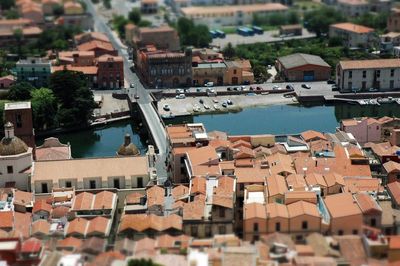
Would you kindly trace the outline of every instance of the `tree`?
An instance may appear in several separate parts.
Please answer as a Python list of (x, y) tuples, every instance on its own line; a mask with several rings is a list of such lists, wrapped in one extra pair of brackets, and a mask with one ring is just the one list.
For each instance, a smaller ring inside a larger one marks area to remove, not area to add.
[(54, 7), (53, 5), (53, 14), (57, 17), (58, 17), (64, 14), (64, 7), (62, 5), (58, 4), (57, 3)]
[(137, 25), (140, 27), (150, 27), (152, 25), (151, 21), (145, 20), (140, 20), (140, 21)]
[(229, 59), (233, 58), (235, 55), (235, 49), (233, 47), (231, 42), (230, 41), (227, 45), (223, 50), (224, 57), (228, 58)]
[(128, 21), (124, 16), (118, 15), (114, 15), (112, 21), (113, 27), (118, 33), (121, 39), (124, 39), (125, 37), (125, 27), (128, 22)]
[(292, 11), (288, 13), (287, 18), (287, 23), (290, 24), (298, 24), (300, 21), (300, 19), (297, 12), (293, 11)]
[(31, 91), (31, 102), (32, 106), (34, 127), (37, 129), (45, 129), (53, 127), (56, 123), (55, 122), (55, 115), (57, 112), (57, 100), (54, 95), (53, 91), (47, 88), (41, 88), (39, 89), (35, 89)]
[(304, 23), (306, 27), (307, 28), (317, 34), (317, 36), (321, 36), (321, 34), (327, 33), (329, 30), (329, 26), (332, 24), (345, 21), (346, 20), (342, 14), (342, 13), (338, 11), (333, 8), (327, 7), (322, 7), (321, 9), (317, 9), (306, 13), (304, 19)]
[(15, 30), (14, 30), (13, 34), (16, 41), (17, 47), (18, 58), (19, 56), (20, 58), (22, 54), (21, 45), (22, 47), (23, 33), (21, 29), (17, 29)]
[(20, 17), (18, 12), (16, 12), (18, 11), (14, 9), (10, 9), (4, 12), (4, 14), (5, 18), (8, 19), (18, 19)]
[(8, 93), (8, 99), (14, 101), (20, 101), (29, 100), (31, 97), (31, 91), (35, 89), (34, 88), (30, 83), (24, 82), (20, 82), (11, 86)]
[(265, 66), (261, 65), (255, 65), (252, 67), (254, 76), (257, 83), (263, 83), (267, 81), (271, 75), (268, 72)]
[(142, 258), (143, 259), (132, 259), (128, 261), (128, 266), (160, 266), (159, 264), (155, 263), (150, 259), (146, 259)]
[(111, 9), (112, 5), (111, 7), (111, 0), (103, 0), (103, 6), (107, 9)]
[(2, 10), (6, 10), (10, 9), (10, 8), (15, 6), (15, 0), (0, 0), (0, 9)]
[(141, 13), (139, 9), (138, 8), (134, 8), (129, 12), (128, 17), (128, 19), (136, 25), (138, 25), (141, 20)]
[(208, 27), (205, 25), (195, 25), (192, 20), (190, 20), (184, 17), (180, 17), (177, 24), (177, 29), (181, 40), (181, 44), (183, 45), (199, 47), (207, 47), (211, 43), (212, 39), (210, 35)]
[(59, 110), (57, 116), (60, 125), (65, 126), (78, 126), (87, 124), (91, 116), (96, 105), (93, 99), (93, 94), (87, 85), (87, 81), (83, 73), (74, 71), (63, 70), (53, 73), (50, 77), (50, 87), (58, 101), (59, 105)]

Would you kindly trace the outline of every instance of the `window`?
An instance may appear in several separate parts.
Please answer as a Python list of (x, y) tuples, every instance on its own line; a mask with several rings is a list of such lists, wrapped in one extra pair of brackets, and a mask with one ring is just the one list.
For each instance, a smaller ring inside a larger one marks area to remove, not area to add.
[(245, 184), (241, 183), (239, 185), (239, 190), (242, 191), (244, 190), (244, 185)]
[(348, 82), (348, 87), (351, 91), (352, 89), (352, 82)]
[(362, 81), (362, 89), (366, 89), (366, 81)]
[(233, 74), (237, 74), (237, 70), (235, 68), (233, 71)]
[(96, 187), (96, 181), (95, 180), (91, 180), (90, 179), (89, 184), (90, 189), (95, 189)]
[(281, 226), (280, 222), (277, 222), (275, 225), (275, 230), (276, 232), (280, 232), (281, 228)]
[(22, 126), (22, 119), (21, 114), (17, 114), (16, 117), (16, 124), (17, 128), (21, 128)]
[(390, 76), (393, 77), (394, 77), (394, 74), (395, 70), (393, 69), (391, 69)]
[(143, 178), (142, 177), (138, 177), (137, 180), (137, 186), (138, 188), (142, 188), (143, 186)]
[(12, 174), (13, 172), (13, 166), (7, 166), (7, 172), (8, 174)]
[(218, 227), (219, 234), (226, 234), (226, 227), (222, 225)]
[(191, 231), (190, 229), (191, 233), (191, 236), (196, 237), (198, 236), (198, 230), (197, 226), (191, 226)]
[(307, 230), (308, 228), (308, 222), (307, 221), (303, 221), (302, 224), (302, 228), (303, 230)]
[(380, 74), (380, 70), (377, 70), (376, 73), (376, 77), (379, 78), (381, 73)]
[(42, 193), (48, 193), (48, 188), (47, 183), (41, 183), (41, 187)]
[(349, 77), (351, 80), (352, 76), (352, 71), (349, 71)]
[(185, 157), (184, 156), (180, 158), (180, 163), (183, 164), (184, 164), (185, 160)]
[(393, 89), (394, 87), (394, 80), (390, 80), (390, 89)]
[(362, 77), (365, 78), (366, 78), (366, 71), (363, 71), (362, 73)]
[(343, 235), (343, 230), (339, 230), (338, 233), (338, 235)]
[(211, 230), (211, 226), (210, 225), (206, 225), (205, 228), (205, 233), (206, 237), (211, 237), (212, 235)]
[(376, 227), (376, 219), (374, 218), (372, 218), (370, 222), (370, 224), (372, 227)]
[(66, 181), (65, 183), (65, 187), (69, 188), (72, 187), (72, 182), (70, 181)]
[(358, 230), (353, 230), (352, 233), (354, 235), (358, 235)]
[(120, 189), (120, 180), (117, 178), (116, 177), (113, 181), (113, 187), (119, 189)]
[(223, 218), (225, 217), (225, 208), (220, 207), (219, 210), (219, 216)]
[(258, 223), (254, 223), (253, 226), (253, 231), (258, 232), (259, 228), (259, 227)]

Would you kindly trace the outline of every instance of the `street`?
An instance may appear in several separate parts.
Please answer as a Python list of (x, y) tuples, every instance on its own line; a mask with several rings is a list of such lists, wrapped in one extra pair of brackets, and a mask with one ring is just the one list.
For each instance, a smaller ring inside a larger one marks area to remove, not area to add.
[[(151, 105), (151, 97), (144, 87), (137, 75), (130, 70), (129, 65), (127, 47), (123, 44), (116, 34), (108, 27), (103, 17), (96, 13), (93, 3), (89, 0), (85, 0), (87, 7), (87, 11), (93, 15), (95, 30), (106, 34), (110, 40), (115, 49), (118, 50), (119, 55), (123, 57), (124, 63), (124, 75), (127, 82), (135, 84), (135, 91), (140, 98), (137, 101), (144, 114), (146, 120), (149, 126), (151, 133), (158, 148), (159, 152), (156, 165), (157, 173), (160, 183), (164, 182), (167, 176), (166, 170), (164, 164), (167, 150), (166, 137), (166, 133), (158, 115)], [(129, 95), (132, 100), (134, 91)]]

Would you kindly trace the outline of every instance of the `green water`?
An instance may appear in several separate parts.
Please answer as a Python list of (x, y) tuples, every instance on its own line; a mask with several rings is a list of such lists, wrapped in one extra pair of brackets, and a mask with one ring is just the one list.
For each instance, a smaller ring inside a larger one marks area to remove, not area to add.
[[(94, 128), (82, 131), (66, 133), (55, 136), (58, 137), (62, 143), (71, 143), (72, 156), (73, 158), (96, 157), (115, 156), (118, 148), (123, 143), (124, 137), (127, 133), (131, 135), (131, 141), (138, 147), (143, 155), (147, 149), (146, 140), (141, 139), (134, 126), (130, 121), (122, 121), (113, 123), (106, 126)], [(39, 139), (36, 144), (40, 146), (44, 140)]]
[[(218, 130), (227, 132), (232, 135), (243, 134), (292, 134), (301, 132), (310, 129), (317, 130), (323, 132), (334, 132), (340, 120), (346, 118), (366, 116), (374, 117), (389, 116), (396, 116), (400, 117), (400, 105), (394, 104), (389, 104), (378, 106), (364, 106), (345, 104), (338, 105), (318, 106), (282, 105), (249, 108), (237, 113), (232, 113), (201, 115), (165, 121), (166, 124), (188, 122), (199, 122), (204, 123), (207, 131)], [(145, 140), (140, 138), (133, 124), (127, 120), (109, 125), (103, 128), (92, 129), (80, 132), (62, 134), (58, 136), (63, 143), (70, 142), (72, 146), (72, 154), (74, 158), (89, 157), (114, 156), (117, 149), (122, 144), (124, 135), (128, 132), (132, 137), (132, 142), (136, 144), (143, 154), (146, 149)]]

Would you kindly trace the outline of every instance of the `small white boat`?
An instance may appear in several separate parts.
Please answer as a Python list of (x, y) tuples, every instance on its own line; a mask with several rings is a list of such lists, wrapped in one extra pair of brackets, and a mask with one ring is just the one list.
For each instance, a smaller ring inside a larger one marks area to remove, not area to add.
[(206, 110), (210, 109), (210, 106), (206, 105), (208, 104), (203, 104), (203, 106)]
[(198, 105), (194, 105), (193, 108), (194, 113), (195, 112), (199, 112), (200, 111), (200, 107)]
[(219, 110), (220, 108), (217, 104), (213, 104), (215, 105), (213, 106), (215, 110)]

